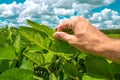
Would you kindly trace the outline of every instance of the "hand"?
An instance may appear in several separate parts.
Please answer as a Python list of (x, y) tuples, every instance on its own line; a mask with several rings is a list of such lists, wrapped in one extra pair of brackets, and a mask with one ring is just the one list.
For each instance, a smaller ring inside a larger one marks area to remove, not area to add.
[[(103, 50), (103, 45), (104, 47), (105, 43), (107, 43), (111, 40), (108, 37), (98, 30), (85, 19), (80, 17), (74, 17), (72, 18), (64, 21), (57, 26), (56, 29), (57, 32), (53, 33), (55, 34), (53, 35), (55, 39), (58, 39), (63, 40), (67, 42), (71, 45), (75, 47), (80, 50), (84, 51), (89, 52), (94, 55), (100, 55), (100, 54)], [(66, 29), (70, 29), (72, 30), (74, 34), (72, 35), (69, 34), (65, 32), (62, 31)]]

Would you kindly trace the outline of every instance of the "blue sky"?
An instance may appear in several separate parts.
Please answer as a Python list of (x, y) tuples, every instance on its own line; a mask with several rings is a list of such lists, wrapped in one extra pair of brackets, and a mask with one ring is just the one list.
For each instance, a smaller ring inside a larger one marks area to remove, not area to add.
[(95, 27), (100, 28), (120, 28), (120, 0), (68, 0), (70, 1), (66, 0), (0, 0), (0, 26), (2, 27), (6, 25), (18, 27), (18, 26), (27, 25), (26, 23), (26, 19), (30, 19), (34, 21), (39, 22), (39, 23), (47, 25), (54, 28), (55, 26), (64, 20), (74, 16), (80, 16), (85, 18), (95, 26)]
[(22, 3), (26, 1), (24, 0), (0, 0), (0, 4), (4, 3), (9, 4), (13, 3), (13, 1), (16, 1), (18, 3)]
[(108, 5), (94, 9), (93, 10), (94, 12), (98, 12), (104, 9), (104, 8), (108, 8), (119, 12), (120, 15), (120, 0), (115, 0), (114, 2)]

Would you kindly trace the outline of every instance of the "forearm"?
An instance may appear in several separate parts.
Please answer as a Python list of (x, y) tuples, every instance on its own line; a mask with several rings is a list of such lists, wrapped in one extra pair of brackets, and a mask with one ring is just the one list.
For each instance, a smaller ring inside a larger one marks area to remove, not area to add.
[(102, 50), (100, 54), (100, 56), (105, 57), (103, 58), (107, 58), (111, 60), (120, 64), (120, 39), (114, 39), (110, 38), (110, 41), (105, 41), (107, 42), (102, 45)]

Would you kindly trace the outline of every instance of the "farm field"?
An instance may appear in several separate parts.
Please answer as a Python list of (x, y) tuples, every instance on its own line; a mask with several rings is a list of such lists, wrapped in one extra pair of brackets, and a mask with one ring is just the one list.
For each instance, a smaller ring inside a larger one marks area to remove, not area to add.
[[(95, 56), (89, 55), (76, 49), (65, 42), (64, 41), (56, 40), (52, 36), (55, 31), (47, 26), (30, 21), (32, 20), (27, 20), (28, 26), (21, 26), (18, 28), (13, 27), (9, 28), (7, 26), (4, 28), (0, 28), (0, 80), (120, 80), (120, 65), (113, 62), (109, 60), (105, 59)], [(100, 30), (110, 37), (115, 38), (120, 38), (120, 29), (113, 29), (109, 30)]]

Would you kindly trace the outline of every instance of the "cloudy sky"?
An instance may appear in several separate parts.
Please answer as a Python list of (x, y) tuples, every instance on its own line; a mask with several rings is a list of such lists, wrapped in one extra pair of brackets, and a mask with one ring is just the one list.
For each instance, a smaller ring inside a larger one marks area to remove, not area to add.
[(54, 27), (65, 19), (69, 19), (71, 17), (76, 16), (80, 16), (85, 18), (94, 25), (98, 28), (120, 28), (120, 0), (0, 0), (0, 25), (1, 27), (6, 25), (13, 26), (17, 27), (22, 25), (26, 25), (26, 19), (30, 19), (39, 23), (41, 23), (50, 26), (54, 28)]

